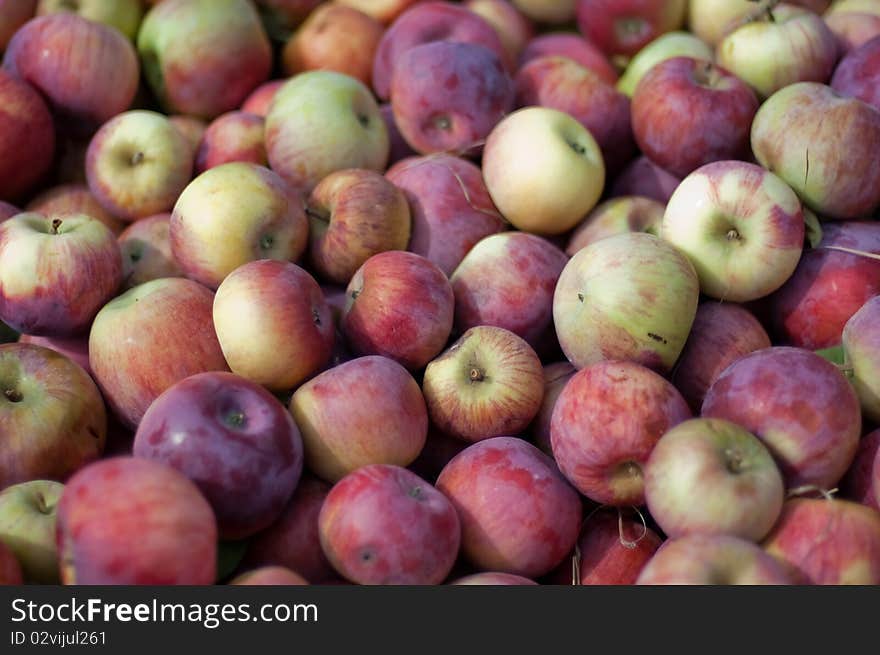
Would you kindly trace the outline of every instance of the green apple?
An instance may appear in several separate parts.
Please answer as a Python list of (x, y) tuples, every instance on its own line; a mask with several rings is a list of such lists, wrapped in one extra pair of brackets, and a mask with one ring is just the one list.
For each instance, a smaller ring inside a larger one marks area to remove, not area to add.
[(43, 584), (59, 584), (58, 554), (56, 544), (56, 507), (64, 488), (64, 484), (50, 480), (33, 480), (9, 486), (0, 493), (0, 540), (13, 552), (20, 563), (27, 581)]
[(65, 11), (76, 13), (84, 18), (109, 25), (117, 29), (130, 39), (134, 40), (137, 34), (144, 11), (140, 0), (76, 0), (40, 0), (37, 9), (37, 15), (43, 15)]

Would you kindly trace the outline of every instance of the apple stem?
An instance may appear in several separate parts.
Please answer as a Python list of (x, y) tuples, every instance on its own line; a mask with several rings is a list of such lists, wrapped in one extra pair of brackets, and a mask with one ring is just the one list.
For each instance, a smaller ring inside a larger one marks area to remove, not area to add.
[(140, 164), (144, 160), (145, 156), (142, 151), (138, 151), (133, 154), (131, 161), (131, 165), (136, 166)]
[(794, 488), (788, 491), (787, 496), (789, 498), (810, 494), (817, 493), (823, 496), (825, 500), (829, 501), (834, 500), (834, 494), (838, 492), (838, 488), (824, 489), (817, 486), (808, 484)]
[(772, 11), (782, 0), (749, 0), (760, 4), (757, 8), (743, 17), (734, 27), (737, 28), (749, 23), (755, 22), (763, 18), (767, 19), (771, 22), (775, 22), (775, 16)]
[(836, 251), (854, 255), (876, 260), (880, 260), (880, 255), (864, 251), (838, 246), (821, 246), (817, 249), (823, 249)]
[(45, 498), (42, 493), (38, 493), (36, 497), (36, 502), (38, 511), (42, 514), (47, 514), (49, 511), (49, 507), (47, 503)]
[(62, 220), (57, 218), (52, 220), (50, 231), (50, 234), (57, 235), (62, 224)]
[(307, 204), (305, 207), (305, 212), (308, 217), (317, 220), (327, 223), (330, 217), (315, 209), (311, 206)]
[(572, 585), (576, 586), (581, 584), (580, 565), (581, 551), (580, 553), (579, 543), (576, 542), (572, 556)]

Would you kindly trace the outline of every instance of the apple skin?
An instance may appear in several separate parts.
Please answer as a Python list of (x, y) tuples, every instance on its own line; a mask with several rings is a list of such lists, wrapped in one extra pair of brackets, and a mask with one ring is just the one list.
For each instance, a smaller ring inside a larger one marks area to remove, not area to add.
[(770, 338), (758, 319), (743, 306), (732, 303), (707, 300), (699, 305), (688, 339), (672, 373), (671, 380), (695, 413), (699, 413), (707, 391), (722, 372), (731, 364), (746, 354), (772, 346)]
[(791, 585), (792, 580), (775, 560), (753, 543), (730, 535), (710, 535), (695, 534), (666, 541), (642, 570), (637, 580), (637, 585), (726, 585)]
[(449, 277), (470, 249), (484, 237), (500, 232), (505, 229), (505, 221), (495, 206), (486, 188), (480, 168), (470, 161), (450, 155), (438, 153), (430, 156), (403, 159), (388, 169), (385, 177), (404, 192), (411, 210), (411, 233), (408, 250), (425, 257), (439, 267)]
[(809, 208), (826, 218), (846, 220), (870, 215), (880, 204), (880, 161), (875, 155), (880, 139), (880, 110), (857, 99), (843, 97), (829, 87), (818, 83), (804, 82), (785, 87), (766, 100), (757, 113), (752, 126), (751, 145), (758, 162), (778, 175), (792, 187)]
[(44, 178), (53, 162), (55, 150), (55, 135), (53, 119), (46, 104), (34, 88), (9, 74), (6, 70), (0, 69), (0, 155), (0, 200), (17, 200), (32, 190)]
[(166, 277), (183, 277), (184, 273), (173, 256), (169, 233), (171, 213), (161, 213), (138, 220), (129, 225), (117, 238), (123, 257), (123, 288), (129, 289), (149, 281)]
[(577, 370), (569, 361), (551, 363), (543, 365), (544, 385), (544, 392), (541, 406), (528, 431), (532, 438), (533, 443), (548, 456), (553, 457), (551, 441), (551, 428), (552, 414), (559, 396), (568, 382), (575, 374)]
[(566, 113), (577, 119), (593, 136), (600, 147), (608, 174), (613, 175), (632, 159), (636, 151), (631, 124), (629, 99), (590, 70), (566, 57), (558, 56), (543, 56), (532, 59), (520, 68), (515, 78), (517, 106), (539, 106), (550, 107)]
[(407, 50), (423, 44), (440, 41), (481, 45), (493, 52), (509, 71), (513, 70), (513, 65), (495, 29), (482, 17), (460, 5), (449, 2), (431, 1), (417, 3), (398, 18), (385, 32), (377, 48), (373, 62), (372, 79), (373, 89), (380, 100), (388, 100), (391, 96), (394, 71)]
[(360, 467), (375, 464), (406, 466), (414, 461), (424, 445), (428, 428), (428, 413), (418, 384), (407, 370), (391, 359), (379, 356), (365, 356), (345, 362), (316, 376), (298, 388), (290, 399), (290, 410), (302, 434), (305, 449), (306, 465), (310, 471), (330, 482), (336, 482)]
[(642, 155), (633, 160), (614, 180), (610, 187), (609, 198), (625, 196), (643, 196), (657, 201), (666, 204), (682, 180), (651, 162), (646, 156)]
[(233, 374), (224, 372), (207, 372), (188, 377), (166, 390), (151, 404), (138, 426), (133, 447), (134, 456), (162, 462), (181, 472), (197, 485), (215, 511), (220, 539), (233, 540), (246, 538), (269, 526), (281, 513), (297, 486), (303, 467), (303, 443), (298, 428), (284, 406), (261, 386)]
[(66, 585), (126, 584), (133, 585), (208, 585), (214, 582), (216, 571), (217, 525), (212, 509), (195, 485), (183, 475), (165, 464), (132, 457), (116, 457), (97, 462), (83, 469), (68, 482), (57, 508), (57, 529), (62, 583)]
[(130, 289), (105, 305), (94, 319), (89, 336), (89, 356), (93, 374), (110, 407), (127, 428), (136, 428), (148, 407), (161, 393), (178, 381), (197, 373), (228, 370), (212, 322), (211, 313), (214, 294), (202, 285), (183, 278), (160, 278)]
[(836, 68), (830, 83), (831, 87), (841, 94), (857, 98), (880, 110), (880, 36), (877, 36), (851, 51), (844, 57)]
[(871, 298), (880, 294), (880, 262), (870, 258), (829, 249), (839, 247), (880, 255), (880, 225), (874, 222), (824, 223), (822, 241), (817, 248), (805, 250), (796, 270), (783, 287), (768, 299), (773, 328), (779, 337), (791, 345), (812, 350), (823, 349), (839, 345), (846, 322)]
[(338, 4), (343, 5), (357, 9), (371, 16), (385, 25), (388, 25), (395, 21), (400, 15), (413, 5), (423, 0), (335, 0)]
[(0, 53), (4, 52), (10, 40), (19, 29), (35, 15), (38, 0), (5, 0), (0, 3)]
[(348, 475), (334, 485), (321, 508), (319, 526), (322, 547), (336, 570), (349, 580), (358, 584), (385, 585), (421, 585), (438, 584), (445, 580), (455, 563), (461, 539), (461, 524), (453, 504), (438, 490), (411, 472), (398, 466), (376, 464), (362, 467)]
[(293, 185), (309, 192), (323, 179), (334, 171), (356, 168), (384, 171), (388, 160), (390, 144), (387, 129), (378, 106), (370, 91), (364, 84), (349, 76), (331, 71), (309, 71), (290, 78), (277, 92), (266, 118), (265, 131), (266, 148), (271, 168)]
[(73, 337), (50, 337), (21, 334), (18, 339), (18, 343), (27, 343), (48, 348), (63, 355), (80, 366), (90, 375), (92, 374), (89, 362), (88, 345), (88, 335), (80, 335)]
[(164, 115), (152, 111), (134, 110), (118, 115), (103, 125), (91, 140), (86, 156), (86, 173), (90, 191), (104, 208), (112, 214), (129, 222), (161, 212), (169, 211), (192, 177), (193, 162), (191, 150), (185, 139)]
[(487, 237), (476, 243), (458, 266), (450, 279), (455, 298), (455, 325), (459, 333), (480, 325), (492, 325), (504, 328), (519, 336), (535, 347), (552, 323), (552, 308), (554, 291), (558, 279), (568, 260), (564, 252), (548, 240), (525, 232), (509, 231)]
[(656, 373), (638, 364), (620, 361), (608, 361), (594, 364), (580, 370), (568, 381), (558, 397), (551, 418), (550, 433), (553, 456), (562, 473), (579, 492), (597, 503), (618, 507), (643, 505), (645, 501), (643, 470), (657, 442), (676, 425), (691, 418), (691, 412), (681, 395), (669, 382)]
[(664, 33), (680, 29), (684, 23), (688, 0), (578, 0), (576, 11), (578, 30), (588, 39), (609, 55), (632, 56), (657, 37)]
[(167, 113), (187, 114), (206, 119), (212, 119), (239, 106), (257, 86), (268, 79), (272, 63), (271, 45), (253, 4), (246, 0), (168, 0), (153, 7), (145, 16), (138, 35), (137, 44), (147, 82)]
[(847, 364), (851, 370), (850, 381), (853, 385), (859, 398), (863, 416), (876, 424), (880, 422), (880, 347), (880, 333), (876, 330), (880, 316), (880, 296), (875, 296), (864, 304), (847, 322), (844, 327), (841, 340)]
[(616, 84), (618, 80), (617, 71), (602, 51), (590, 42), (579, 35), (571, 32), (548, 32), (537, 35), (529, 41), (519, 58), (519, 65), (520, 69), (533, 59), (546, 56), (561, 56), (572, 60), (587, 69), (595, 73), (601, 80), (610, 85)]
[(497, 123), (513, 109), (515, 92), (513, 81), (499, 58), (488, 49), (478, 44), (447, 41), (434, 41), (409, 48), (396, 59), (390, 90), (390, 99), (395, 122), (407, 143), (417, 152), (424, 154), (439, 152), (475, 153)]
[(690, 57), (673, 57), (657, 64), (645, 73), (634, 92), (632, 100), (632, 127), (635, 138), (642, 152), (655, 163), (675, 176), (683, 178), (704, 164), (722, 160), (745, 159), (749, 153), (751, 123), (759, 107), (758, 99), (748, 85), (726, 70), (711, 63)]
[(21, 213), (21, 209), (7, 202), (0, 200), (0, 222), (6, 221), (8, 219), (20, 213)]
[(495, 586), (504, 585), (538, 585), (535, 581), (525, 577), (507, 573), (495, 572), (482, 572), (464, 576), (447, 583), (451, 585), (491, 585)]
[(240, 568), (246, 570), (269, 566), (282, 566), (297, 572), (313, 584), (323, 584), (338, 576), (321, 549), (317, 517), (332, 486), (304, 471), (293, 495), (277, 520), (249, 540), (246, 553)]
[(39, 584), (59, 584), (58, 553), (56, 543), (56, 508), (65, 486), (57, 481), (45, 480), (33, 480), (5, 487), (0, 493), (0, 541), (10, 549), (19, 561), (26, 581)]
[(297, 26), (301, 24), (313, 10), (322, 4), (323, 0), (254, 0), (263, 25), (269, 37), (274, 41), (282, 43), (288, 40)]
[(471, 11), (485, 19), (496, 31), (511, 61), (516, 61), (528, 42), (533, 38), (535, 30), (531, 20), (522, 13), (508, 0), (465, 0), (464, 6)]
[(517, 434), (528, 426), (540, 409), (544, 388), (542, 367), (539, 358), (526, 341), (506, 329), (493, 326), (478, 326), (469, 329), (438, 357), (428, 364), (424, 373), (422, 389), (432, 423), (443, 432), (469, 442), (474, 442), (506, 434)]
[(579, 496), (558, 472), (552, 460), (529, 443), (515, 437), (497, 437), (469, 446), (449, 462), (438, 477), (437, 488), (451, 500), (461, 520), (461, 554), (480, 570), (510, 573), (534, 579), (553, 570), (573, 548), (581, 527), (582, 504)]
[(553, 315), (557, 336), (562, 350), (575, 367), (581, 368), (600, 361), (613, 359), (633, 361), (660, 372), (670, 372), (684, 346), (696, 313), (699, 295), (698, 278), (690, 261), (666, 241), (646, 233), (627, 233), (600, 240), (578, 251), (569, 261), (559, 278), (554, 296)]
[(261, 117), (265, 119), (276, 94), (288, 79), (275, 79), (263, 83), (251, 92), (242, 104), (240, 110)]
[(126, 228), (126, 223), (107, 211), (98, 201), (85, 184), (77, 184), (64, 184), (50, 188), (38, 194), (26, 206), (26, 211), (39, 213), (48, 216), (66, 214), (85, 214), (100, 221), (111, 230), (114, 234), (118, 235)]
[(569, 237), (565, 252), (570, 257), (584, 247), (605, 238), (631, 232), (645, 232), (659, 237), (660, 226), (665, 210), (665, 204), (651, 198), (640, 196), (622, 196), (607, 200), (594, 208), (574, 230)]
[(289, 569), (279, 566), (266, 566), (246, 572), (235, 577), (227, 584), (236, 585), (284, 586), (303, 585), (309, 585), (308, 581), (301, 575)]
[(777, 559), (798, 583), (813, 585), (880, 585), (880, 511), (854, 502), (835, 499), (795, 498), (786, 502), (782, 514), (773, 531), (763, 543), (764, 550)]
[(67, 11), (73, 11), (84, 18), (111, 26), (117, 29), (129, 39), (135, 39), (144, 11), (141, 0), (115, 0), (111, 3), (102, 0), (40, 0), (36, 10), (38, 16)]
[(408, 203), (401, 190), (379, 173), (366, 169), (347, 169), (331, 173), (314, 188), (307, 201), (305, 210), (310, 220), (309, 237), (309, 258), (315, 272), (325, 280), (346, 286), (357, 270), (373, 255), (390, 250), (406, 250), (411, 234), (411, 218)]
[(773, 347), (751, 353), (737, 360), (722, 373), (708, 390), (701, 411), (703, 417), (726, 419), (737, 423), (763, 441), (775, 458), (789, 489), (810, 485), (823, 489), (832, 489), (848, 469), (855, 455), (861, 431), (861, 418), (857, 396), (844, 375), (831, 363), (810, 351), (787, 347)]
[(641, 79), (656, 65), (666, 60), (677, 57), (690, 57), (701, 61), (712, 62), (714, 58), (713, 49), (704, 41), (690, 33), (682, 31), (675, 31), (663, 34), (646, 45), (630, 60), (623, 74), (616, 84), (618, 90), (631, 98)]
[(306, 70), (332, 70), (353, 77), (370, 86), (374, 55), (384, 32), (384, 27), (380, 22), (362, 11), (337, 3), (327, 3), (315, 8), (286, 43), (281, 54), (281, 62), (285, 74), (289, 77)]
[(11, 549), (2, 542), (0, 542), (0, 586), (13, 585), (23, 585), (24, 581), (22, 569), (15, 555)]
[(389, 167), (406, 158), (415, 156), (416, 154), (412, 148), (406, 141), (400, 131), (395, 121), (392, 106), (388, 103), (380, 106), (380, 112), (385, 122), (389, 137)]
[(8, 72), (30, 83), (47, 98), (61, 124), (75, 131), (88, 133), (118, 114), (128, 109), (135, 97), (139, 78), (139, 65), (137, 55), (130, 41), (117, 30), (108, 26), (88, 20), (72, 13), (65, 12), (35, 18), (16, 32), (5, 52), (3, 66)]
[(341, 314), (341, 329), (353, 351), (360, 355), (381, 355), (394, 360), (411, 370), (419, 370), (440, 353), (448, 341), (452, 329), (455, 300), (452, 286), (443, 271), (424, 257), (406, 251), (387, 251), (370, 257), (358, 270), (351, 279), (346, 290), (346, 301)]
[(876, 429), (861, 438), (853, 463), (842, 480), (840, 485), (843, 495), (846, 499), (855, 501), (880, 511), (880, 453), (880, 429)]
[[(228, 275), (218, 289), (213, 306), (213, 322), (220, 345), (232, 371), (279, 393), (294, 388), (320, 370), (329, 360), (334, 345), (335, 331), (330, 310), (316, 281), (303, 269), (293, 263), (274, 260), (259, 260), (242, 265)], [(249, 321), (241, 321), (245, 315)]]
[(576, 0), (511, 0), (515, 7), (532, 20), (545, 24), (555, 25), (569, 23), (575, 18)]
[(122, 258), (114, 234), (99, 221), (82, 214), (72, 214), (61, 217), (48, 217), (34, 213), (23, 213), (0, 224), (0, 319), (19, 332), (45, 336), (72, 336), (87, 330), (96, 313), (117, 292), (122, 280)]
[(187, 276), (215, 290), (229, 274), (248, 262), (264, 259), (295, 262), (304, 254), (308, 242), (309, 228), (301, 192), (288, 184), (275, 172), (263, 166), (245, 162), (232, 162), (214, 167), (204, 172), (187, 185), (176, 201), (169, 224), (169, 236), (173, 257)]
[(875, 15), (864, 13), (846, 13), (826, 15), (823, 18), (828, 27), (837, 38), (841, 54), (844, 56), (854, 49), (880, 35), (880, 14)]
[(559, 235), (571, 229), (597, 204), (605, 185), (606, 169), (599, 145), (589, 131), (575, 118), (561, 111), (546, 107), (528, 107), (516, 111), (504, 118), (491, 132), (486, 142), (482, 161), (484, 180), (493, 201), (504, 217), (517, 229), (541, 235)]
[(236, 162), (248, 162), (266, 167), (268, 163), (264, 140), (264, 119), (256, 115), (241, 111), (233, 111), (221, 115), (208, 125), (196, 152), (195, 161), (195, 172), (199, 174), (209, 169), (225, 163)]
[(191, 149), (193, 158), (197, 152), (208, 126), (207, 121), (196, 117), (178, 114), (168, 115), (168, 119), (181, 134), (184, 138)]

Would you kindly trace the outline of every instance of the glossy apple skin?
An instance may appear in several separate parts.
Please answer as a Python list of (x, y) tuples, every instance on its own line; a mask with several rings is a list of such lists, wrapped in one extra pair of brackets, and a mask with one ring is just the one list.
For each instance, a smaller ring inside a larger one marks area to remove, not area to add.
[(505, 222), (492, 201), (486, 188), (480, 168), (471, 162), (448, 154), (435, 154), (430, 156), (406, 158), (389, 168), (385, 176), (405, 194), (411, 211), (411, 234), (408, 250), (425, 257), (439, 267), (449, 277), (470, 249), (481, 239), (505, 229)]
[(76, 14), (66, 12), (36, 18), (30, 21), (17, 32), (7, 47), (3, 62), (4, 68), (12, 74), (30, 83), (48, 99), (57, 116), (62, 120), (67, 128), (88, 133), (114, 116), (128, 109), (135, 97), (139, 78), (139, 66), (136, 53), (130, 41), (114, 28), (85, 19)]
[(483, 18), (461, 6), (448, 2), (431, 1), (418, 3), (403, 14), (386, 30), (377, 48), (373, 62), (372, 79), (373, 89), (380, 100), (388, 100), (391, 94), (394, 71), (406, 51), (419, 45), (437, 41), (443, 41), (481, 45), (492, 51), (501, 62), (511, 71), (513, 64), (510, 60), (500, 38), (492, 26)]
[(381, 355), (394, 360), (411, 370), (419, 370), (442, 351), (448, 340), (452, 329), (455, 304), (452, 286), (443, 271), (421, 255), (403, 251), (387, 251), (373, 256), (364, 263), (351, 279), (346, 290), (346, 300), (342, 310), (340, 326), (347, 342), (358, 355)]
[(304, 254), (308, 241), (309, 228), (301, 191), (291, 186), (280, 176), (266, 167), (246, 162), (232, 162), (210, 168), (188, 184), (175, 203), (169, 225), (169, 237), (173, 256), (188, 277), (215, 289), (237, 268), (256, 260), (296, 261)]
[(19, 336), (18, 342), (31, 344), (45, 347), (53, 350), (63, 355), (83, 368), (87, 373), (92, 374), (89, 362), (88, 347), (88, 335), (80, 335), (72, 337), (47, 337), (23, 334)]
[(550, 107), (567, 113), (575, 118), (590, 131), (601, 149), (608, 174), (613, 175), (632, 159), (636, 150), (631, 124), (629, 99), (601, 79), (599, 75), (566, 57), (556, 56), (543, 56), (532, 59), (520, 68), (515, 78), (517, 107), (536, 105)]
[(684, 22), (687, 6), (687, 0), (578, 0), (576, 14), (578, 29), (587, 38), (609, 55), (619, 55), (632, 56), (653, 40), (662, 34), (680, 28)]
[(195, 170), (196, 174), (225, 163), (234, 162), (248, 162), (266, 167), (268, 163), (264, 140), (264, 119), (256, 115), (242, 111), (232, 111), (218, 117), (208, 125), (197, 150), (195, 160)]
[(569, 258), (582, 248), (604, 238), (630, 232), (645, 232), (658, 236), (660, 226), (666, 205), (656, 200), (642, 196), (623, 196), (609, 199), (594, 208), (574, 230), (569, 237), (565, 251)]
[(322, 547), (333, 565), (344, 577), (359, 584), (439, 584), (446, 578), (455, 563), (461, 540), (461, 524), (453, 504), (438, 490), (411, 472), (397, 466), (376, 464), (362, 467), (343, 478), (330, 491), (319, 514), (319, 529)]
[(2, 108), (0, 112), (0, 200), (16, 200), (33, 189), (44, 177), (51, 166), (55, 150), (55, 135), (53, 119), (46, 104), (34, 88), (11, 75), (8, 71), (0, 69), (0, 101)]
[(390, 250), (406, 250), (411, 234), (411, 219), (408, 203), (401, 190), (379, 173), (365, 169), (348, 169), (331, 173), (317, 185), (307, 199), (306, 212), (310, 219), (309, 238), (309, 257), (313, 268), (323, 279), (342, 285), (347, 285), (357, 270), (373, 255)]
[(464, 557), (481, 570), (503, 572), (534, 578), (544, 575), (558, 565), (574, 546), (580, 532), (582, 507), (580, 497), (559, 473), (551, 459), (523, 440), (512, 437), (498, 437), (471, 445), (450, 461), (439, 476), (436, 487), (450, 499), (458, 512), (462, 528), (461, 550)]
[(287, 80), (285, 79), (274, 79), (260, 85), (250, 93), (240, 107), (241, 111), (265, 118), (274, 99), (276, 93)]
[(234, 585), (284, 586), (305, 585), (309, 584), (307, 580), (299, 574), (289, 569), (279, 566), (268, 566), (246, 572), (235, 577), (227, 584)]
[(117, 292), (122, 278), (122, 259), (114, 234), (100, 222), (82, 214), (51, 218), (35, 213), (23, 213), (0, 224), (0, 318), (20, 332), (44, 336), (72, 336), (87, 330), (98, 310)]
[(23, 25), (35, 15), (38, 0), (4, 0), (0, 5), (0, 53), (5, 50), (10, 40), (19, 29)]
[(739, 424), (763, 441), (775, 458), (789, 489), (812, 484), (820, 489), (831, 489), (846, 472), (854, 458), (861, 431), (861, 418), (857, 396), (845, 377), (832, 363), (809, 351), (787, 347), (775, 347), (754, 352), (739, 359), (722, 373), (708, 390), (702, 407), (701, 416), (726, 419)]
[(634, 196), (643, 196), (666, 204), (681, 181), (681, 179), (659, 167), (642, 154), (633, 160), (613, 181), (610, 186), (609, 197)]
[(511, 61), (516, 61), (528, 42), (533, 38), (535, 30), (533, 23), (508, 0), (465, 0), (464, 6), (471, 11), (485, 19), (496, 31)]
[(117, 238), (123, 257), (123, 285), (126, 290), (149, 281), (166, 277), (183, 277), (184, 273), (172, 253), (169, 232), (171, 213), (161, 213), (132, 222)]
[(126, 224), (103, 207), (91, 192), (86, 184), (64, 184), (47, 189), (30, 200), (26, 207), (27, 211), (40, 213), (48, 216), (73, 213), (85, 214), (100, 221), (115, 234), (119, 235), (125, 228)]
[(384, 32), (384, 27), (378, 20), (357, 9), (336, 3), (319, 5), (306, 19), (284, 46), (281, 56), (284, 72), (289, 76), (308, 70), (330, 70), (346, 74), (359, 80), (368, 86), (371, 82), (374, 55)]
[(485, 237), (473, 247), (458, 266), (450, 279), (455, 296), (455, 325), (460, 333), (480, 325), (492, 325), (507, 329), (524, 339), (534, 347), (551, 325), (553, 296), (557, 281), (568, 260), (564, 252), (545, 238), (523, 232), (511, 231)]
[(742, 356), (771, 346), (770, 338), (758, 319), (743, 306), (728, 302), (705, 301), (699, 305), (687, 342), (673, 370), (671, 380), (695, 413), (699, 413), (707, 390), (727, 367)]
[(551, 419), (550, 433), (553, 456), (562, 473), (577, 490), (597, 503), (614, 506), (637, 506), (645, 504), (643, 469), (659, 439), (675, 426), (691, 417), (691, 412), (681, 395), (671, 384), (654, 372), (634, 362), (598, 362), (580, 370), (568, 381), (557, 399)]
[(304, 471), (292, 496), (277, 520), (249, 540), (247, 549), (241, 568), (250, 569), (272, 566), (282, 566), (297, 572), (312, 584), (320, 584), (335, 578), (336, 574), (321, 548), (318, 526), (318, 517), (331, 485)]
[(764, 550), (777, 559), (794, 580), (802, 584), (821, 585), (880, 585), (880, 511), (851, 501), (808, 498), (795, 498), (786, 502), (782, 514), (773, 531), (763, 543)]
[(138, 35), (137, 44), (146, 80), (168, 113), (179, 113), (210, 119), (237, 108), (254, 89), (268, 78), (272, 62), (271, 45), (252, 3), (245, 0), (172, 0), (153, 7), (145, 17)]
[(135, 287), (109, 302), (96, 316), (89, 335), (89, 354), (92, 371), (110, 407), (126, 426), (134, 429), (151, 403), (164, 391), (178, 381), (197, 373), (228, 370), (212, 322), (213, 292), (198, 283), (182, 278), (160, 278)]
[(858, 449), (852, 464), (840, 484), (842, 493), (845, 498), (868, 506), (880, 511), (880, 453), (880, 428), (867, 434), (861, 438)]
[(844, 328), (841, 339), (847, 366), (851, 371), (849, 377), (859, 397), (863, 416), (876, 424), (880, 421), (880, 379), (877, 374), (880, 370), (880, 334), (877, 329), (880, 312), (880, 297), (874, 297), (865, 303), (847, 322)]
[(140, 458), (118, 457), (97, 462), (82, 470), (68, 482), (58, 506), (58, 542), (62, 584), (205, 585), (214, 583), (216, 571), (217, 527), (213, 511), (194, 483), (167, 465)]
[(446, 584), (455, 585), (491, 585), (495, 586), (504, 585), (537, 585), (538, 583), (531, 579), (520, 576), (514, 574), (498, 572), (481, 572), (460, 577)]
[(845, 324), (870, 298), (880, 294), (880, 262), (870, 258), (829, 249), (839, 247), (880, 255), (880, 225), (874, 222), (823, 223), (822, 240), (818, 248), (805, 250), (795, 271), (783, 287), (769, 298), (769, 310), (774, 331), (787, 344), (812, 350), (823, 349), (839, 345)]
[(552, 457), (551, 432), (552, 414), (559, 396), (567, 383), (575, 374), (577, 370), (569, 361), (549, 363), (543, 366), (544, 384), (544, 392), (540, 409), (531, 424), (528, 431), (532, 438), (533, 443), (548, 456)]
[(308, 469), (323, 479), (334, 483), (360, 467), (373, 464), (409, 465), (418, 455), (424, 445), (428, 428), (428, 413), (418, 384), (407, 370), (393, 360), (380, 356), (365, 356), (348, 361), (324, 372), (299, 387), (290, 400), (290, 410), (302, 433)]
[(637, 580), (637, 585), (788, 585), (794, 582), (775, 560), (753, 543), (730, 535), (690, 535), (666, 541), (643, 569)]
[(880, 15), (852, 12), (827, 15), (822, 18), (837, 38), (841, 54), (845, 55), (876, 37), (880, 34)]
[(642, 152), (658, 165), (678, 177), (684, 177), (702, 165), (721, 160), (746, 159), (749, 151), (751, 122), (759, 106), (758, 98), (745, 83), (721, 67), (689, 57), (673, 57), (657, 64), (646, 73), (633, 94), (632, 107), (633, 132)]
[(64, 488), (64, 484), (49, 480), (34, 480), (9, 486), (0, 491), (0, 541), (10, 549), (19, 561), (26, 581), (41, 584), (57, 584), (59, 580), (58, 553), (56, 543), (56, 508)]
[(781, 177), (795, 190), (808, 207), (824, 217), (845, 220), (868, 216), (880, 205), (880, 161), (874, 156), (880, 140), (880, 110), (857, 99), (842, 97), (826, 85), (808, 82), (789, 85), (768, 98), (757, 112), (752, 126), (751, 145), (758, 162)]
[(548, 56), (559, 56), (568, 58), (596, 74), (601, 80), (610, 85), (616, 84), (618, 75), (615, 69), (603, 52), (590, 42), (577, 34), (569, 32), (551, 32), (539, 34), (529, 41), (519, 58), (519, 69), (523, 67), (530, 61), (536, 58)]
[(880, 35), (851, 51), (838, 65), (830, 82), (830, 86), (841, 94), (858, 98), (880, 110)]
[(0, 400), (0, 433), (5, 434), (0, 451), (0, 489), (18, 483), (38, 479), (66, 480), (74, 472), (101, 456), (106, 442), (107, 420), (105, 406), (97, 387), (87, 373), (77, 364), (54, 350), (30, 344), (11, 343), (0, 345), (0, 386), (4, 387)]

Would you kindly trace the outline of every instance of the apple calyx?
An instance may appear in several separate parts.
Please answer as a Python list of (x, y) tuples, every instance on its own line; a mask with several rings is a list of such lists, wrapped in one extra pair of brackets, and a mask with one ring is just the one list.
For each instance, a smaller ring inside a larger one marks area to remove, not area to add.
[(228, 413), (224, 418), (224, 422), (229, 426), (233, 428), (242, 428), (246, 423), (246, 418), (243, 412), (239, 410), (235, 410)]
[(451, 119), (445, 114), (435, 116), (432, 120), (432, 123), (435, 128), (439, 130), (446, 131), (450, 130), (452, 125)]
[(472, 366), (469, 371), (469, 378), (470, 382), (474, 383), (481, 382), (485, 380), (485, 371), (477, 366)]
[(130, 160), (130, 165), (133, 167), (138, 165), (144, 161), (145, 157), (144, 153), (140, 150), (135, 152), (132, 156)]
[(4, 395), (10, 402), (15, 403), (20, 403), (23, 399), (23, 394), (19, 391), (15, 389), (4, 389)]
[(738, 241), (742, 240), (741, 234), (734, 228), (730, 228), (726, 233), (725, 237), (728, 242)]
[(739, 450), (732, 448), (727, 448), (724, 453), (726, 467), (729, 472), (735, 475), (743, 472), (746, 468), (742, 455)]

